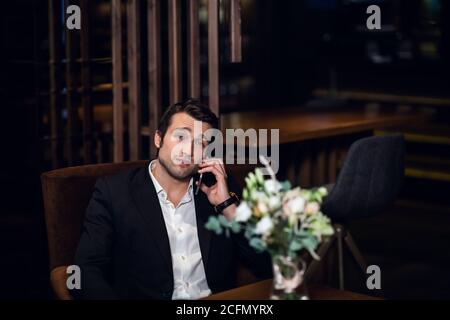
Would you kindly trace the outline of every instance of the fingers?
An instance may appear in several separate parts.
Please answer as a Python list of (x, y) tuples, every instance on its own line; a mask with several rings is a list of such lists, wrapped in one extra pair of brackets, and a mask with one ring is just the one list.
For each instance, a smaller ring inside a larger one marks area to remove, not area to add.
[(215, 165), (213, 166), (209, 165), (211, 166), (208, 166), (204, 167), (197, 172), (202, 173), (209, 172), (213, 173), (217, 181), (221, 181), (225, 179), (226, 177), (220, 168)]
[(200, 164), (199, 165), (200, 168), (204, 168), (210, 166), (212, 166), (216, 168), (222, 173), (225, 178), (227, 178), (227, 176), (223, 161), (222, 159), (218, 158), (209, 158), (207, 159), (203, 159), (203, 162)]

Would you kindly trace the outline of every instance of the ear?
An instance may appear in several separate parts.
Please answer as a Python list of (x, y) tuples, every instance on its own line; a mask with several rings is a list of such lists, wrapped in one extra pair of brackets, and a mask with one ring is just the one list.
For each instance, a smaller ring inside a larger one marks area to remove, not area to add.
[(162, 141), (160, 132), (157, 130), (154, 135), (154, 142), (155, 146), (159, 149), (161, 147), (161, 143)]

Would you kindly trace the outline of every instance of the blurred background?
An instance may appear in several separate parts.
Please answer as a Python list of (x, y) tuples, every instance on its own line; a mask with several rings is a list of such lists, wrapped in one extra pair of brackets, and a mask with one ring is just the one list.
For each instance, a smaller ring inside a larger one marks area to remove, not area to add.
[[(312, 164), (300, 170), (307, 178), (288, 171), (288, 164), (282, 164), (280, 175), (288, 178), (296, 174), (295, 181), (304, 187), (327, 183), (335, 179), (350, 144), (361, 137), (396, 132), (405, 134), (407, 151), (404, 186), (396, 202), (378, 217), (354, 221), (349, 227), (368, 263), (380, 265), (382, 272), (382, 287), (387, 298), (450, 298), (450, 257), (447, 253), (450, 237), (450, 2), (442, 0), (280, 0), (240, 0), (242, 62), (230, 62), (229, 19), (226, 0), (219, 1), (218, 40), (218, 55), (220, 115), (231, 119), (238, 116), (244, 118), (260, 113), (286, 110), (300, 114), (335, 114), (347, 109), (357, 112), (391, 112), (400, 115), (419, 112), (427, 119), (417, 124), (404, 121), (388, 128), (376, 126), (349, 133), (302, 141), (302, 155), (311, 153)], [(17, 0), (5, 2), (0, 13), (0, 47), (1, 147), (0, 183), (2, 187), (0, 222), (0, 297), (8, 299), (50, 299), (48, 252), (40, 179), (41, 172), (63, 167), (115, 161), (114, 148), (111, 0), (69, 1), (82, 7), (82, 30), (67, 30), (65, 26), (67, 1)], [(150, 64), (147, 46), (150, 37), (146, 1), (140, 1), (138, 31), (141, 74), (136, 75), (142, 89), (138, 105), (142, 111), (139, 126), (151, 128), (148, 69)], [(172, 102), (170, 64), (170, 22), (168, 1), (161, 1), (160, 34), (161, 77), (160, 104), (162, 110)], [(208, 15), (207, 0), (198, 1), (199, 45), (199, 99), (208, 102), (211, 93), (208, 80)], [(127, 40), (126, 1), (122, 1), (121, 57), (123, 61), (123, 109), (127, 120), (128, 103)], [(341, 145), (335, 159), (334, 173), (318, 174), (315, 158), (323, 145)], [(188, 19), (188, 1), (179, 1), (180, 59), (188, 59), (187, 23)], [(367, 7), (374, 3), (381, 8), (381, 30), (366, 30)], [(143, 129), (139, 135), (139, 159), (147, 159), (151, 153), (148, 132)], [(189, 72), (184, 65), (180, 74), (182, 97), (189, 97)], [(125, 125), (123, 161), (136, 158), (128, 152), (129, 132)], [(287, 144), (281, 156), (289, 159), (292, 144)]]

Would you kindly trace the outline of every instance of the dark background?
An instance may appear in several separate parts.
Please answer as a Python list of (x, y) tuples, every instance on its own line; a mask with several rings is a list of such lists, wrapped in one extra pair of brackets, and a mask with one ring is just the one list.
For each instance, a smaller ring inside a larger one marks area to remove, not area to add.
[[(353, 98), (344, 99), (338, 94), (347, 91), (442, 99), (441, 104), (409, 103), (384, 100), (383, 105), (394, 108), (401, 106), (431, 110), (434, 114), (433, 120), (423, 133), (436, 132), (442, 137), (450, 137), (449, 100), (450, 3), (444, 0), (372, 1), (302, 0), (249, 0), (242, 3), (242, 18), (244, 63), (236, 64), (227, 63), (228, 45), (226, 41), (221, 42), (221, 112), (293, 106), (302, 108), (365, 106), (371, 99)], [(42, 0), (19, 0), (5, 2), (0, 11), (0, 93), (1, 108), (0, 127), (1, 147), (0, 184), (2, 188), (0, 223), (0, 297), (11, 299), (30, 298), (45, 299), (53, 297), (49, 286), (47, 248), (39, 174), (52, 168), (49, 152), (49, 81), (48, 4)], [(388, 298), (450, 298), (450, 259), (447, 248), (450, 243), (450, 211), (449, 207), (450, 161), (449, 144), (408, 143), (407, 149), (410, 154), (418, 154), (428, 162), (420, 162), (425, 171), (438, 172), (439, 176), (406, 177), (405, 186), (396, 205), (379, 217), (356, 222), (351, 227), (355, 238), (368, 260), (384, 265), (383, 285)], [(109, 1), (91, 1), (90, 12), (93, 30), (92, 56), (98, 60), (92, 64), (93, 84), (111, 83), (111, 62)], [(368, 31), (365, 27), (367, 16), (366, 9), (369, 4), (379, 4), (382, 14), (382, 31)], [(206, 99), (206, 23), (202, 20), (202, 60), (203, 98)], [(111, 105), (112, 93), (107, 90), (92, 93), (94, 108)], [(96, 133), (109, 146), (113, 136), (105, 130), (104, 119), (95, 122)], [(113, 152), (107, 148), (104, 154), (96, 162), (111, 162)], [(167, 69), (167, 43), (163, 43), (163, 63)], [(79, 82), (79, 67), (75, 67), (73, 78)], [(226, 34), (226, 25), (221, 23), (221, 35)], [(75, 137), (75, 142), (81, 149), (81, 140)], [(81, 156), (75, 164), (84, 164)], [(162, 25), (168, 25), (163, 14)], [(73, 37), (79, 37), (78, 30)]]

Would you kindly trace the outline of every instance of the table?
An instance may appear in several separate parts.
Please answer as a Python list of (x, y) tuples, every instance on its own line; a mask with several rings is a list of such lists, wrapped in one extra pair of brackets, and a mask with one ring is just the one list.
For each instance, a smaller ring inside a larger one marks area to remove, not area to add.
[[(272, 285), (272, 279), (269, 279), (226, 291), (208, 296), (202, 300), (268, 300), (270, 296)], [(365, 295), (347, 291), (339, 290), (327, 287), (312, 285), (308, 287), (309, 295), (312, 300), (380, 300), (380, 298)]]
[[(385, 128), (391, 128), (395, 131), (407, 124), (414, 125), (427, 122), (431, 116), (423, 112), (411, 110), (397, 110), (382, 108), (355, 108), (343, 107), (338, 109), (308, 108), (286, 108), (280, 109), (274, 108), (251, 111), (240, 111), (221, 115), (221, 125), (222, 131), (229, 129), (241, 129), (245, 131), (249, 129), (268, 129), (267, 143), (271, 145), (269, 129), (279, 129), (280, 161), (280, 168), (284, 171), (279, 174), (284, 179), (288, 179), (292, 184), (304, 187), (311, 187), (335, 182), (339, 168), (352, 142), (366, 136), (372, 135), (374, 130)], [(249, 138), (228, 142), (249, 147)], [(258, 138), (258, 147), (264, 147), (264, 143)]]
[(261, 129), (280, 129), (280, 144), (295, 142), (373, 130), (383, 128), (400, 126), (413, 123), (420, 123), (425, 121), (430, 117), (422, 112), (409, 111), (401, 112), (386, 109), (354, 108), (349, 108), (329, 110), (293, 108), (278, 109), (274, 108), (265, 110), (251, 111), (240, 111), (221, 115), (221, 128), (225, 129), (229, 128), (246, 130), (252, 128), (256, 130)]

